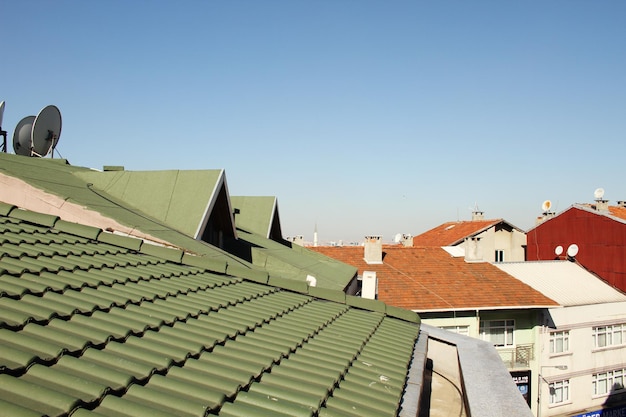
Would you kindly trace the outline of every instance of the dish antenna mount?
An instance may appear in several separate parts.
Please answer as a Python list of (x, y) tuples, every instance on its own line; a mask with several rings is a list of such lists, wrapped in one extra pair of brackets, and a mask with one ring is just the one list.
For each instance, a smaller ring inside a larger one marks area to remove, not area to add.
[(54, 151), (60, 138), (62, 122), (61, 114), (58, 108), (53, 105), (45, 106), (36, 116), (28, 116), (22, 119), (15, 128), (13, 139), (14, 152), (19, 155), (28, 156), (44, 157), (51, 153), (54, 157)]
[(545, 200), (542, 204), (542, 211), (545, 213), (549, 213), (552, 206), (552, 202), (549, 200)]
[(1, 101), (3, 102), (0, 102), (0, 134), (3, 138), (3, 141), (1, 145), (1, 150), (6, 153), (7, 151), (7, 133), (6, 131), (2, 129), (2, 124), (5, 105), (5, 101)]

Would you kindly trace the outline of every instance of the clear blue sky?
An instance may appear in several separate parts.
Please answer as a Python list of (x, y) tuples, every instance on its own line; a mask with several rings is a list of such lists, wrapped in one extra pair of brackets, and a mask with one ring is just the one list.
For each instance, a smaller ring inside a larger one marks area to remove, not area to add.
[(225, 169), (230, 195), (275, 195), (278, 199), (284, 236), (300, 234), (311, 241), (316, 224), (320, 241), (361, 240), (364, 235), (377, 234), (389, 242), (397, 232), (418, 234), (446, 221), (470, 219), (470, 208), (477, 204), (487, 218), (503, 218), (523, 229), (531, 228), (544, 200), (550, 199), (558, 212), (577, 202), (592, 202), (594, 189), (604, 187), (608, 200), (626, 200), (626, 2), (621, 0), (593, 1), (369, 1), (365, 0), (199, 1), (20, 1), (0, 0), (1, 38), (0, 100), (6, 101), (3, 129), (9, 131), (9, 152), (13, 152), (12, 137), (16, 122), (52, 103), (63, 113), (63, 130), (57, 150), (74, 165), (100, 168), (104, 165), (122, 165), (129, 170), (196, 169)]

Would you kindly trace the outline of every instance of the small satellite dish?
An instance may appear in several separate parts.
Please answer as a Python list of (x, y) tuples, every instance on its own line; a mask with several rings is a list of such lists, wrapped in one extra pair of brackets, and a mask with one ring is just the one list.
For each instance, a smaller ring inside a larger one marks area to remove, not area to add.
[(575, 257), (578, 253), (579, 252), (579, 248), (578, 245), (574, 244), (572, 244), (568, 247), (567, 251), (567, 255), (571, 258)]
[(5, 101), (1, 101), (3, 102), (0, 102), (0, 131), (2, 126), (3, 117), (5, 106)]
[(394, 237), (394, 243), (399, 243), (402, 239), (402, 235), (401, 233), (397, 233)]
[(602, 200), (604, 196), (604, 192), (605, 192), (603, 188), (597, 188), (594, 192), (595, 199), (598, 200)]
[(43, 157), (49, 154), (57, 145), (61, 132), (61, 128), (62, 122), (60, 110), (55, 105), (50, 105), (45, 107), (40, 111), (35, 120), (32, 127), (32, 148), (33, 154)]
[(555, 254), (556, 256), (560, 256), (563, 252), (563, 250), (564, 248), (560, 245), (555, 248)]
[(542, 204), (542, 208), (543, 212), (549, 212), (552, 205), (551, 201), (549, 200), (545, 200)]
[(32, 127), (34, 122), (36, 118), (35, 116), (27, 116), (22, 119), (17, 125), (14, 131), (13, 140), (13, 146), (15, 154), (25, 156), (31, 156), (32, 140)]

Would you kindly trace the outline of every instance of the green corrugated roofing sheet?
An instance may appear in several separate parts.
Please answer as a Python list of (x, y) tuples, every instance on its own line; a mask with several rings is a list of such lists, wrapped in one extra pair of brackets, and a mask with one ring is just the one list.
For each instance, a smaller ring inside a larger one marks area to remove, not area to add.
[[(334, 289), (344, 289), (357, 273), (355, 268), (296, 246), (290, 248), (267, 238), (267, 230), (272, 220), (271, 216), (276, 202), (274, 197), (234, 197), (239, 205), (245, 205), (241, 222), (253, 230), (240, 232), (240, 239), (255, 247), (252, 263), (193, 238), (215, 188), (224, 178), (224, 170), (160, 171), (141, 172), (127, 171), (99, 171), (70, 165), (62, 160), (29, 157), (0, 153), (1, 173), (19, 178), (33, 186), (99, 213), (129, 227), (134, 228), (199, 255), (215, 264), (222, 264), (224, 272), (227, 267), (248, 269), (257, 279), (266, 274), (304, 281), (307, 275), (315, 275), (319, 286)], [(57, 218), (44, 215), (39, 224), (52, 224)], [(113, 242), (118, 236), (105, 234), (109, 242), (124, 246), (121, 241)], [(93, 228), (85, 227), (83, 231), (77, 230), (83, 236), (93, 233)], [(26, 211), (23, 216), (40, 216)], [(65, 224), (65, 228), (82, 227)], [(258, 209), (258, 215), (251, 213)]]
[(357, 268), (296, 245), (290, 246), (264, 238), (258, 235), (239, 230), (239, 238), (252, 243), (252, 260), (253, 264), (271, 271), (276, 271), (283, 277), (304, 282), (308, 275), (314, 276), (319, 287), (337, 290), (344, 290), (357, 273)]
[[(0, 153), (0, 159), (1, 173), (15, 177), (24, 181), (35, 187), (63, 198), (67, 201), (86, 207), (129, 227), (138, 229), (148, 234), (195, 253), (224, 264), (229, 263), (252, 267), (246, 261), (231, 255), (219, 249), (199, 241), (152, 216), (150, 213), (129, 205), (123, 200), (102, 190), (95, 186), (92, 177), (105, 176), (117, 172), (101, 172), (86, 168), (69, 165), (60, 160), (41, 158), (31, 158), (23, 156)], [(89, 182), (83, 177), (90, 177)]]
[(319, 299), (305, 291), (296, 292), (185, 263), (168, 252), (141, 249), (146, 244), (117, 246), (98, 237), (72, 236), (67, 227), (33, 224), (22, 215), (11, 217), (14, 210), (0, 204), (0, 242), (0, 264), (28, 264), (23, 268), (0, 268), (0, 410), (15, 416), (159, 416), (350, 415), (394, 416), (399, 409), (419, 327), (417, 314), (407, 315), (404, 321), (388, 314), (384, 308), (373, 311), (333, 301), (328, 289), (321, 292), (327, 296)]

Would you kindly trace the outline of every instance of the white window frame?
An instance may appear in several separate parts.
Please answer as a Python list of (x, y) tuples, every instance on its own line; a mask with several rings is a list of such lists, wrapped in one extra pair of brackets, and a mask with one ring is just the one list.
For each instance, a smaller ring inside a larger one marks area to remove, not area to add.
[[(569, 352), (569, 330), (565, 330), (563, 331), (551, 331), (549, 335), (549, 354), (558, 354), (565, 353)], [(560, 340), (560, 344), (561, 350), (558, 349)]]
[[(515, 346), (515, 320), (511, 319), (499, 319), (495, 320), (480, 320), (479, 331), (481, 340), (487, 341), (493, 344), (497, 348), (509, 348)], [(498, 329), (502, 329), (502, 333), (495, 333), (495, 335), (502, 335), (503, 337), (504, 343), (500, 344), (498, 343), (494, 343), (493, 338), (494, 333), (486, 330), (495, 330)], [(503, 322), (503, 325), (499, 325), (500, 322)]]
[(608, 348), (614, 346), (621, 346), (626, 344), (626, 324), (614, 324), (616, 325), (599, 326), (593, 327), (592, 331), (593, 347), (596, 349)]
[(444, 330), (452, 332), (458, 334), (469, 336), (469, 326), (467, 325), (452, 325), (450, 326), (441, 326), (440, 328)]
[(610, 394), (622, 392), (626, 391), (626, 369), (618, 369), (597, 373), (592, 375), (592, 392), (594, 397), (606, 396)]
[(559, 381), (555, 381), (549, 384), (549, 394), (550, 392), (549, 403), (551, 405), (558, 405), (568, 403), (570, 395), (569, 390), (569, 380), (563, 380)]

